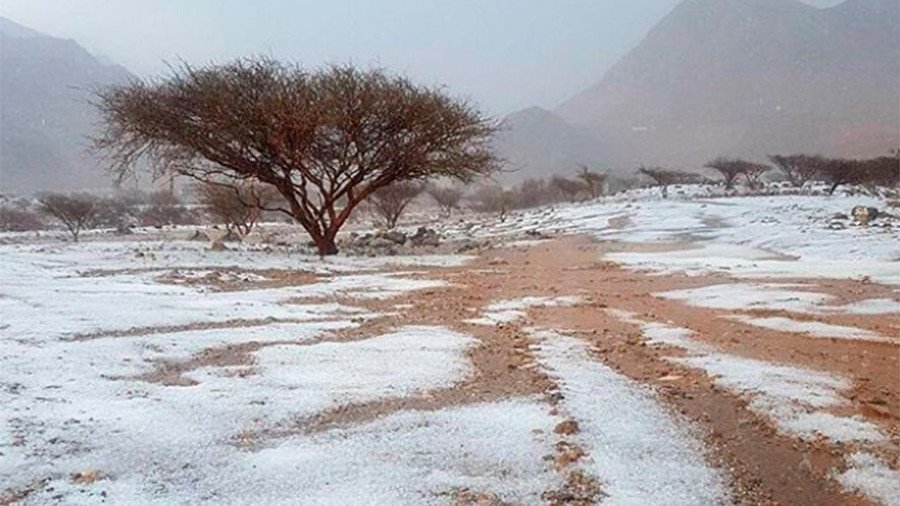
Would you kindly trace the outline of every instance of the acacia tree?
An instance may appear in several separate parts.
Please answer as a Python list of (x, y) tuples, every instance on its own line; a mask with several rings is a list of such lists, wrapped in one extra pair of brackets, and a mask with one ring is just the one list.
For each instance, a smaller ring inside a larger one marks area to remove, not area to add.
[(223, 223), (229, 232), (234, 232), (240, 237), (245, 237), (250, 233), (262, 216), (264, 208), (270, 206), (276, 197), (274, 188), (250, 182), (234, 185), (228, 184), (224, 185), (212, 181), (204, 183), (199, 183), (195, 188), (195, 193), (200, 204), (204, 206), (211, 217)]
[(668, 186), (675, 184), (686, 184), (695, 182), (699, 179), (696, 175), (684, 171), (663, 169), (659, 167), (639, 167), (638, 172), (648, 177), (654, 181), (655, 185), (660, 187), (663, 198), (667, 198), (668, 194)]
[(463, 195), (463, 190), (457, 187), (451, 186), (443, 186), (429, 185), (426, 191), (438, 205), (441, 209), (441, 213), (448, 217), (451, 216), (453, 210), (458, 208)]
[(785, 176), (792, 185), (796, 187), (801, 187), (807, 182), (818, 174), (822, 168), (824, 160), (821, 156), (815, 156), (800, 154), (792, 155), (770, 155), (769, 159)]
[(707, 163), (705, 167), (713, 169), (719, 172), (723, 178), (726, 190), (732, 190), (739, 176), (745, 173), (750, 162), (738, 159), (720, 157)]
[(762, 183), (761, 179), (764, 174), (771, 170), (770, 166), (763, 164), (749, 162), (745, 162), (745, 166), (742, 173), (747, 181), (748, 186), (752, 189), (756, 189), (761, 187)]
[(873, 187), (879, 186), (892, 187), (897, 187), (900, 183), (900, 156), (881, 156), (860, 162), (862, 173), (860, 178), (865, 185)]
[(309, 234), (322, 255), (336, 253), (335, 236), (357, 206), (378, 189), (399, 181), (442, 177), (465, 181), (492, 172), (499, 165), (488, 144), (497, 125), (467, 103), (449, 96), (441, 90), (423, 87), (382, 70), (360, 70), (350, 66), (335, 66), (312, 72), (264, 58), (238, 60), (225, 65), (196, 68), (184, 64), (162, 81), (138, 81), (100, 91), (98, 103), (105, 128), (94, 144), (108, 155), (114, 172), (121, 178), (130, 173), (138, 159), (147, 159), (159, 174), (166, 170), (203, 181), (213, 178), (236, 185), (248, 179), (274, 186), (283, 198), (283, 204), (267, 209), (291, 215)]
[(72, 236), (74, 242), (78, 242), (80, 232), (84, 228), (91, 225), (99, 210), (97, 199), (88, 194), (68, 195), (56, 193), (52, 193), (41, 196), (38, 200), (41, 210), (60, 221), (68, 230)]
[(828, 194), (833, 195), (834, 191), (841, 185), (861, 182), (863, 174), (863, 168), (861, 163), (856, 160), (835, 158), (837, 159), (827, 159), (823, 161), (821, 169), (822, 174), (829, 185)]
[(595, 199), (603, 194), (603, 188), (607, 177), (606, 174), (592, 171), (586, 166), (582, 165), (579, 170), (576, 176), (583, 184), (589, 194), (591, 199)]
[(421, 194), (424, 189), (424, 185), (419, 182), (411, 181), (400, 181), (380, 188), (373, 193), (370, 200), (373, 210), (383, 219), (386, 226), (389, 230), (395, 228), (399, 220), (406, 208), (415, 198)]

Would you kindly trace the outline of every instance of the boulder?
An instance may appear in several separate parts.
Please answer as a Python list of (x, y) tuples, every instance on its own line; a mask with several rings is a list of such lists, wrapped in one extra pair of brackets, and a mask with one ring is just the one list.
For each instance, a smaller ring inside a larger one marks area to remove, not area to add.
[(407, 241), (407, 235), (401, 231), (393, 230), (382, 233), (381, 237), (395, 244), (404, 245)]
[(856, 206), (851, 210), (851, 214), (855, 220), (859, 222), (863, 227), (868, 226), (868, 224), (878, 218), (880, 211), (876, 208), (864, 206)]
[(435, 230), (424, 227), (420, 227), (415, 234), (409, 237), (409, 242), (414, 246), (425, 246), (436, 247), (440, 245), (440, 237)]

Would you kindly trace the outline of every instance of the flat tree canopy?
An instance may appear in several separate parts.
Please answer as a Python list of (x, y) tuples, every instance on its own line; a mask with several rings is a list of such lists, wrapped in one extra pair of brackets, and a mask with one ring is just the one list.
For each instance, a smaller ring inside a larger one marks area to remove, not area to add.
[(397, 181), (443, 177), (465, 181), (494, 171), (498, 164), (488, 144), (497, 124), (463, 101), (452, 98), (439, 89), (426, 88), (382, 70), (360, 70), (350, 66), (334, 66), (312, 72), (265, 58), (250, 58), (223, 65), (197, 68), (184, 64), (163, 81), (138, 81), (100, 91), (98, 103), (105, 128), (94, 144), (108, 155), (114, 174), (123, 179), (141, 158), (149, 162), (158, 174), (169, 171), (202, 181), (261, 182), (274, 186), (284, 198), (284, 204), (273, 209), (290, 215), (307, 230), (322, 255), (336, 253), (335, 236), (356, 206), (376, 190)]

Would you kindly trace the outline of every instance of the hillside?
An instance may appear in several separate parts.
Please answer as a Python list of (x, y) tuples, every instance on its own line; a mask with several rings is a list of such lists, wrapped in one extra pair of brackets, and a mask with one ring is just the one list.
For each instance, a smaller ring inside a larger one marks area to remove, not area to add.
[(649, 32), (642, 42), (606, 73), (600, 82), (561, 105), (556, 112), (567, 121), (590, 129), (607, 143), (609, 160), (615, 164), (664, 163), (695, 165), (721, 154), (759, 158), (770, 152), (807, 151), (850, 156), (881, 155), (900, 141), (900, 3), (896, 0), (851, 0), (830, 9), (818, 9), (794, 0), (686, 0)]
[(510, 115), (505, 119), (500, 132), (497, 136), (495, 146), (500, 156), (505, 159), (510, 172), (500, 177), (506, 180), (521, 180), (529, 178), (545, 177), (549, 174), (572, 172), (582, 163), (589, 164), (600, 163), (603, 159), (603, 147), (601, 141), (591, 133), (588, 129), (570, 124), (554, 113), (538, 107), (533, 107)]
[(0, 112), (0, 191), (25, 193), (49, 189), (95, 189), (109, 186), (108, 180), (95, 157), (87, 151), (87, 139), (96, 123), (96, 114), (89, 102), (93, 88), (123, 81), (129, 78), (129, 72), (120, 66), (103, 64), (74, 41), (45, 36), (3, 18), (0, 27), (0, 103), (4, 104)]

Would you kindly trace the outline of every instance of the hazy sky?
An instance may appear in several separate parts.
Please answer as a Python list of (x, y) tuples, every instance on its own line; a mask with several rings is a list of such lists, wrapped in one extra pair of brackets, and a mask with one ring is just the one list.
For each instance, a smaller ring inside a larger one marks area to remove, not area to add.
[[(107, 57), (140, 75), (163, 74), (165, 61), (218, 62), (246, 54), (264, 54), (313, 66), (329, 62), (348, 62), (389, 67), (425, 83), (447, 85), (452, 93), (470, 98), (495, 115), (534, 105), (550, 108), (592, 84), (680, 0), (170, 0), (2, 0), (0, 14), (49, 35), (75, 39), (91, 51)], [(822, 6), (837, 4), (840, 0), (808, 0)]]

